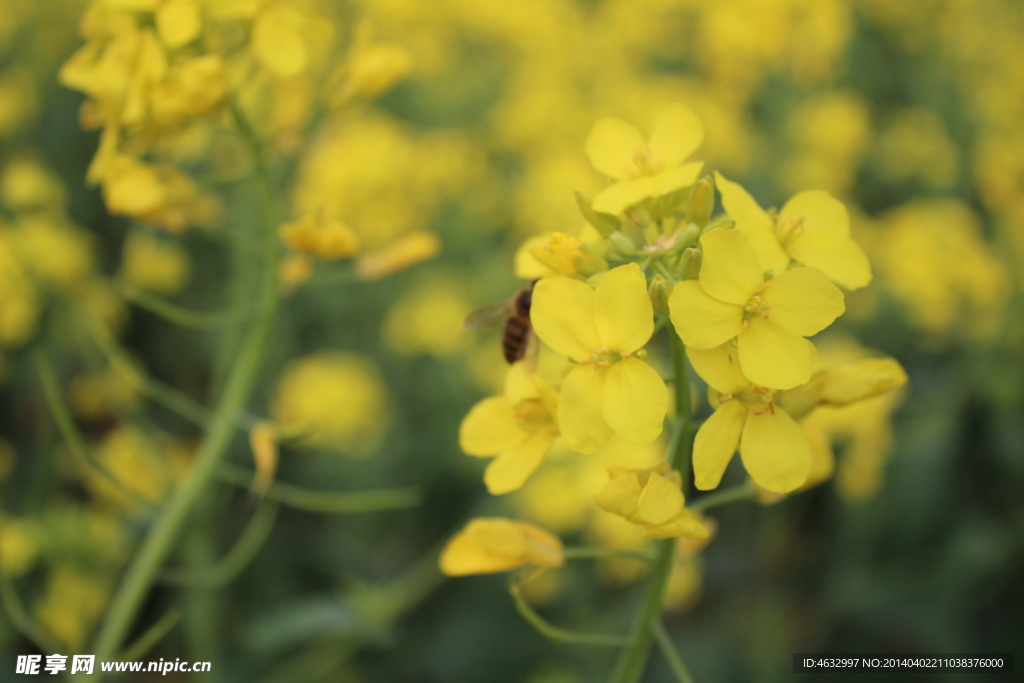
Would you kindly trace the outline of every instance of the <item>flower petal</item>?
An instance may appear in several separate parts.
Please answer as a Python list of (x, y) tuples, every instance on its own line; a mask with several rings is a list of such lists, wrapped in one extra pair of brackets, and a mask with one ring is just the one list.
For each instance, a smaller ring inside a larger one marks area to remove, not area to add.
[(631, 263), (611, 270), (598, 281), (595, 287), (594, 316), (598, 334), (602, 344), (617, 353), (637, 351), (650, 339), (654, 329), (653, 310), (645, 276), (637, 264)]
[(595, 211), (615, 215), (619, 214), (625, 209), (655, 194), (655, 185), (651, 176), (643, 176), (638, 178), (617, 182), (604, 189), (595, 196), (592, 203), (592, 207)]
[(526, 439), (527, 433), (520, 429), (515, 420), (512, 408), (504, 396), (485, 398), (476, 404), (465, 417), (460, 425), (459, 436), (460, 447), (468, 455), (488, 457), (514, 447)]
[(694, 280), (685, 280), (676, 284), (669, 297), (669, 305), (671, 321), (686, 346), (701, 349), (715, 348), (738, 335), (742, 329), (743, 317), (742, 305), (725, 303), (707, 294), (699, 282)]
[(540, 465), (556, 437), (553, 431), (541, 429), (534, 432), (514, 447), (501, 453), (485, 470), (484, 481), (491, 495), (501, 495), (519, 489)]
[(696, 161), (673, 167), (662, 171), (650, 177), (651, 185), (650, 196), (655, 197), (664, 195), (695, 183), (704, 165), (702, 161)]
[(603, 417), (603, 396), (605, 388), (606, 373), (590, 366), (576, 366), (565, 378), (560, 388), (558, 410), (561, 434), (570, 448), (578, 452), (587, 454), (595, 452), (603, 446), (614, 432)]
[(785, 493), (795, 490), (804, 484), (812, 468), (812, 456), (809, 444), (800, 428), (785, 411), (777, 408), (774, 413), (750, 414), (743, 429), (740, 447), (741, 456), (746, 469), (757, 484), (763, 488), (776, 493)]
[(650, 141), (650, 148), (655, 161), (662, 161), (669, 166), (676, 166), (691, 155), (704, 142), (704, 129), (701, 121), (689, 107), (681, 103), (674, 103), (657, 114)]
[(832, 239), (817, 235), (805, 235), (793, 241), (794, 258), (804, 265), (820, 269), (834, 281), (849, 290), (854, 290), (866, 286), (872, 280), (872, 270), (868, 259), (862, 248), (850, 238)]
[(634, 153), (647, 145), (641, 133), (632, 125), (617, 118), (606, 117), (597, 121), (592, 128), (585, 143), (585, 152), (593, 167), (610, 178), (619, 179), (628, 177), (635, 166)]
[(638, 516), (645, 523), (653, 525), (660, 525), (667, 522), (680, 513), (684, 505), (684, 498), (679, 486), (674, 484), (670, 480), (659, 474), (652, 473), (638, 500)]
[(745, 405), (738, 400), (723, 402), (699, 429), (694, 442), (693, 453), (693, 464), (696, 489), (709, 490), (717, 487), (739, 443), (741, 431), (749, 413)]
[(824, 234), (836, 237), (848, 237), (850, 230), (850, 221), (848, 212), (843, 203), (824, 190), (804, 191), (795, 195), (785, 204), (779, 214), (782, 219), (802, 220), (805, 234)]
[(809, 267), (797, 267), (784, 272), (768, 282), (762, 292), (763, 299), (772, 303), (770, 311), (770, 321), (800, 336), (811, 336), (826, 328), (845, 311), (844, 295), (821, 270)]
[(736, 228), (748, 237), (756, 250), (762, 270), (771, 270), (775, 273), (780, 273), (786, 269), (790, 258), (782, 248), (775, 236), (773, 220), (739, 184), (730, 181), (716, 171), (716, 185), (721, 193), (722, 203), (729, 217), (736, 221)]
[(711, 387), (722, 394), (728, 394), (742, 392), (749, 386), (750, 381), (743, 375), (738, 356), (737, 348), (729, 342), (710, 349), (697, 349), (690, 347), (686, 347), (686, 354), (698, 375)]
[(808, 382), (812, 371), (812, 360), (816, 354), (812, 343), (767, 319), (757, 318), (750, 321), (750, 326), (738, 336), (738, 348), (740, 363), (743, 373), (755, 384), (772, 389), (789, 389)]
[(699, 276), (701, 285), (709, 295), (727, 303), (745, 305), (764, 282), (763, 271), (759, 262), (757, 253), (750, 241), (743, 233), (737, 230), (715, 229), (700, 238), (704, 254)]
[(594, 321), (594, 291), (590, 286), (578, 280), (563, 276), (552, 276), (540, 280), (534, 288), (530, 314), (533, 329), (541, 340), (556, 351), (577, 360), (588, 358), (594, 348), (601, 345)]
[(663, 380), (653, 368), (644, 361), (631, 357), (614, 364), (603, 372), (607, 375), (602, 403), (604, 420), (615, 432), (628, 441), (643, 445), (651, 443), (661, 434), (668, 405), (668, 392)]

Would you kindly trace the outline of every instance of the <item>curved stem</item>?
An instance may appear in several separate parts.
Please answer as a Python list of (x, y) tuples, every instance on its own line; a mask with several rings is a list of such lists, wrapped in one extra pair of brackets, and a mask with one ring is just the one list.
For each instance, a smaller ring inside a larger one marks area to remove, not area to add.
[(693, 683), (693, 680), (682, 659), (675, 647), (669, 634), (660, 620), (654, 621), (651, 625), (652, 632), (664, 656), (678, 683)]
[(129, 566), (110, 605), (94, 647), (98, 659), (112, 659), (126, 636), (141, 605), (201, 495), (215, 475), (236, 431), (236, 420), (247, 404), (261, 366), (265, 348), (272, 330), (279, 299), (277, 233), (278, 217), (273, 187), (252, 128), (240, 110), (234, 107), (235, 118), (251, 149), (259, 179), (264, 211), (264, 239), (266, 245), (259, 302), (255, 319), (230, 371), (226, 384), (190, 472), (176, 489), (147, 534)]
[(756, 495), (757, 491), (757, 487), (751, 482), (747, 482), (743, 484), (718, 490), (713, 493), (702, 496), (686, 507), (694, 512), (702, 512), (721, 505), (741, 500), (750, 499)]
[[(654, 636), (653, 625), (660, 617), (664, 596), (672, 570), (676, 542), (674, 538), (658, 541), (657, 553), (649, 575), (642, 603), (631, 629), (627, 644), (618, 661), (610, 679), (610, 683), (637, 683), (642, 675), (648, 658)], [(676, 418), (676, 424), (669, 455), (670, 465), (681, 472), (683, 478), (682, 485), (684, 494), (688, 486), (693, 437), (689, 389), (685, 349), (674, 329), (669, 328), (673, 359)]]
[(153, 624), (134, 642), (125, 649), (120, 656), (121, 660), (136, 660), (140, 659), (162, 640), (182, 619), (182, 612), (177, 608), (171, 608), (158, 621)]
[(169, 301), (161, 297), (129, 284), (122, 284), (120, 290), (125, 299), (173, 324), (193, 330), (205, 330), (219, 326), (233, 324), (240, 324), (251, 311), (247, 309), (240, 309), (208, 313), (191, 310)]
[(553, 625), (535, 612), (522, 596), (520, 586), (514, 585), (509, 588), (517, 610), (523, 618), (528, 623), (543, 636), (557, 643), (572, 643), (608, 647), (621, 647), (627, 643), (626, 639), (620, 636), (569, 631)]

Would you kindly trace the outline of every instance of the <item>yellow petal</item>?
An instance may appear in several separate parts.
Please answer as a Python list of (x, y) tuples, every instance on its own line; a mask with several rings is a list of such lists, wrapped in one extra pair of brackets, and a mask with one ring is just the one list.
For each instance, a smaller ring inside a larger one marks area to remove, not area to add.
[(453, 537), (442, 551), (439, 563), (443, 573), (450, 576), (461, 576), (505, 571), (529, 564), (550, 567), (560, 566), (564, 561), (560, 539), (546, 531), (533, 525), (502, 518), (478, 518), (470, 521), (467, 526)]
[(514, 447), (501, 453), (485, 470), (484, 481), (491, 495), (501, 495), (519, 489), (540, 465), (555, 439), (554, 431), (541, 429), (534, 432)]
[(604, 189), (595, 196), (591, 206), (595, 211), (615, 215), (619, 214), (625, 209), (647, 198), (655, 195), (655, 185), (651, 176), (644, 176), (634, 179), (617, 182)]
[(677, 283), (669, 297), (670, 318), (676, 330), (686, 346), (701, 349), (707, 349), (719, 346), (739, 334), (742, 328), (743, 318), (743, 305), (729, 304), (712, 297), (706, 293), (698, 281), (686, 280)]
[(675, 103), (662, 110), (656, 118), (650, 141), (650, 148), (655, 161), (663, 161), (669, 166), (676, 166), (691, 155), (704, 141), (704, 128), (699, 118), (689, 107), (680, 103)]
[(749, 380), (743, 375), (739, 361), (737, 348), (732, 343), (726, 343), (711, 349), (698, 349), (690, 347), (686, 347), (686, 354), (698, 375), (712, 388), (723, 394), (728, 394), (742, 392), (750, 385)]
[(601, 344), (616, 353), (633, 352), (642, 347), (651, 337), (654, 327), (652, 306), (645, 276), (637, 264), (631, 263), (611, 270), (598, 281), (595, 287), (594, 317)]
[(542, 279), (535, 285), (530, 314), (533, 329), (541, 340), (553, 349), (576, 360), (588, 359), (594, 348), (600, 347), (600, 339), (596, 329), (594, 317), (594, 289), (583, 282), (563, 276), (553, 276)]
[(800, 336), (812, 336), (827, 327), (845, 311), (844, 298), (842, 293), (822, 271), (809, 267), (797, 267), (783, 272), (768, 282), (761, 295), (764, 300), (771, 302), (770, 321)]
[(638, 502), (642, 489), (637, 473), (631, 470), (625, 471), (613, 471), (609, 473), (611, 477), (607, 484), (595, 495), (594, 501), (601, 509), (629, 520), (635, 519), (638, 513)]
[(466, 454), (476, 456), (492, 456), (509, 449), (524, 441), (528, 435), (516, 424), (512, 408), (505, 397), (490, 397), (478, 402), (470, 411), (462, 421), (459, 433), (459, 445)]
[(715, 229), (700, 238), (703, 249), (703, 260), (700, 271), (700, 284), (710, 296), (728, 303), (745, 305), (764, 282), (763, 271), (759, 263), (757, 253), (750, 241), (745, 235), (737, 230)]
[(675, 538), (705, 539), (711, 536), (706, 526), (689, 510), (683, 509), (677, 517), (662, 525), (647, 527), (642, 537), (656, 539)]
[(740, 363), (743, 373), (755, 384), (772, 389), (789, 389), (805, 383), (810, 378), (815, 351), (812, 343), (767, 319), (755, 318), (750, 321), (750, 326), (738, 336), (738, 348)]
[(518, 361), (509, 367), (504, 384), (504, 395), (510, 405), (515, 405), (524, 400), (538, 398), (539, 394), (537, 378), (539, 379), (535, 372), (531, 369), (531, 364), (525, 361)]
[(736, 228), (748, 237), (756, 250), (762, 270), (771, 270), (775, 273), (780, 273), (785, 270), (790, 259), (775, 237), (773, 220), (739, 184), (730, 181), (720, 174), (716, 173), (716, 184), (721, 194), (723, 205), (729, 217), (736, 221)]
[(697, 161), (666, 169), (650, 177), (651, 184), (649, 196), (656, 197), (661, 196), (690, 185), (696, 182), (703, 167), (703, 162)]
[(297, 76), (306, 70), (309, 64), (309, 53), (302, 36), (296, 29), (290, 15), (283, 9), (271, 9), (262, 13), (253, 24), (251, 41), (254, 54), (261, 63), (278, 77), (287, 78)]
[(741, 431), (749, 413), (747, 407), (737, 399), (724, 402), (701, 427), (696, 436), (693, 449), (693, 464), (696, 488), (703, 490), (709, 490), (717, 487), (739, 443)]
[(666, 478), (659, 474), (652, 474), (638, 499), (638, 516), (645, 524), (660, 525), (665, 523), (680, 513), (684, 505), (684, 498), (679, 486), (672, 483)]
[(818, 235), (804, 235), (793, 241), (794, 255), (799, 262), (821, 270), (834, 281), (849, 290), (854, 290), (866, 286), (872, 280), (872, 272), (869, 260), (861, 247), (850, 238), (834, 239)]
[(155, 16), (156, 23), (159, 35), (164, 44), (171, 48), (176, 48), (186, 45), (199, 35), (201, 28), (201, 17), (200, 8), (194, 0), (169, 0), (160, 7)]
[(614, 364), (602, 372), (608, 375), (604, 386), (603, 405), (604, 420), (622, 437), (628, 441), (642, 445), (650, 444), (661, 434), (668, 405), (668, 392), (663, 380), (653, 368), (644, 361), (631, 357)]
[(618, 119), (609, 117), (598, 120), (591, 129), (585, 144), (585, 152), (593, 167), (610, 178), (619, 179), (628, 177), (635, 167), (634, 153), (646, 146), (646, 142), (640, 133), (633, 125)]
[(564, 379), (560, 389), (558, 406), (559, 426), (563, 437), (570, 448), (578, 452), (587, 454), (595, 452), (605, 444), (614, 432), (603, 417), (603, 396), (606, 373), (589, 366), (576, 366)]
[(745, 468), (757, 484), (763, 488), (776, 493), (786, 493), (801, 487), (807, 479), (812, 467), (812, 457), (809, 445), (800, 428), (784, 410), (776, 408), (775, 412), (758, 415), (750, 414), (743, 429), (740, 450)]
[(787, 202), (780, 212), (780, 218), (803, 221), (804, 234), (824, 234), (836, 237), (848, 237), (850, 230), (850, 224), (849, 215), (845, 207), (841, 202), (825, 191), (816, 190), (801, 192), (795, 195)]

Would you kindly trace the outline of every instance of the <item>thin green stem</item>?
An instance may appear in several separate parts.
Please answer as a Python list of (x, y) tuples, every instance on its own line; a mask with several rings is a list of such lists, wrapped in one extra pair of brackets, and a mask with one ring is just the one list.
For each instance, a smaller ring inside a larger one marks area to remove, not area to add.
[(42, 350), (36, 349), (31, 352), (31, 358), (43, 390), (43, 395), (52, 415), (56, 427), (71, 454), (89, 470), (94, 471), (131, 500), (150, 509), (154, 507), (152, 502), (142, 497), (120, 480), (92, 455), (83, 436), (78, 429), (68, 407), (65, 403), (51, 363)]
[[(657, 554), (650, 571), (641, 605), (631, 628), (628, 641), (612, 673), (609, 683), (637, 683), (642, 676), (652, 645), (654, 634), (651, 626), (660, 616), (665, 593), (672, 569), (676, 543), (675, 539), (666, 539), (658, 542)], [(688, 484), (693, 438), (689, 389), (685, 349), (674, 329), (669, 328), (673, 360), (676, 419), (675, 430), (670, 448), (669, 459), (672, 468), (680, 471), (683, 477), (682, 486), (685, 494)]]
[(721, 489), (712, 493), (702, 496), (687, 506), (692, 512), (703, 512), (715, 507), (732, 502), (751, 499), (757, 494), (757, 488), (753, 483), (748, 481), (743, 484), (727, 488)]
[(179, 608), (171, 608), (160, 619), (153, 624), (137, 639), (124, 650), (120, 656), (120, 660), (127, 661), (138, 660), (151, 650), (158, 643), (181, 621), (182, 613)]
[(125, 299), (150, 312), (176, 325), (190, 329), (199, 330), (205, 330), (219, 326), (242, 323), (251, 311), (244, 309), (209, 313), (194, 311), (175, 304), (163, 298), (134, 286), (122, 284), (121, 292)]
[[(310, 512), (340, 514), (351, 514), (408, 508), (418, 505), (422, 499), (422, 492), (416, 487), (389, 488), (358, 491), (336, 491), (314, 490), (279, 482), (273, 482), (264, 493), (263, 497), (287, 506)], [(218, 476), (222, 481), (241, 488), (249, 488), (256, 473), (251, 470), (226, 463), (219, 468)]]
[(187, 476), (175, 490), (147, 534), (129, 566), (110, 605), (97, 637), (94, 649), (98, 659), (112, 659), (129, 631), (141, 605), (201, 496), (217, 472), (236, 431), (236, 421), (248, 402), (260, 370), (265, 349), (272, 330), (279, 301), (277, 231), (279, 220), (273, 186), (253, 129), (238, 107), (234, 106), (233, 111), (239, 128), (249, 144), (259, 179), (263, 206), (265, 251), (260, 296), (255, 318), (230, 371), (224, 388), (194, 462)]
[(31, 642), (42, 652), (48, 654), (58, 652), (61, 648), (50, 636), (31, 616), (24, 606), (19, 597), (12, 581), (6, 573), (0, 570), (0, 599), (10, 622), (21, 635)]
[(553, 625), (535, 612), (522, 596), (520, 586), (514, 584), (510, 589), (517, 612), (540, 634), (556, 643), (572, 643), (605, 647), (621, 647), (627, 644), (627, 639), (620, 636), (570, 631)]
[(656, 640), (678, 683), (693, 683), (693, 679), (673, 643), (670, 635), (659, 618), (651, 623), (651, 629), (655, 639)]
[(567, 559), (585, 559), (616, 558), (632, 559), (647, 562), (653, 562), (655, 558), (652, 554), (638, 551), (621, 550), (612, 548), (592, 547), (574, 547), (570, 546), (563, 548), (563, 556)]
[(275, 524), (279, 507), (275, 502), (264, 503), (258, 508), (233, 546), (219, 562), (199, 573), (186, 570), (168, 570), (163, 573), (160, 581), (167, 583), (208, 588), (219, 587), (231, 582), (251, 563), (265, 543)]

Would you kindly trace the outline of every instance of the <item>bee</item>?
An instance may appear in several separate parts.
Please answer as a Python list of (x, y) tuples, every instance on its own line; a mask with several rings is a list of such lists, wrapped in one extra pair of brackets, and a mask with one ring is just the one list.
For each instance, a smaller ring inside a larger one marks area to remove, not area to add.
[(485, 331), (495, 327), (504, 320), (504, 332), (502, 338), (502, 348), (505, 359), (510, 365), (524, 358), (531, 345), (532, 331), (530, 311), (534, 286), (538, 280), (533, 280), (518, 291), (515, 296), (508, 301), (483, 308), (473, 312), (464, 320), (464, 325), (468, 330)]

